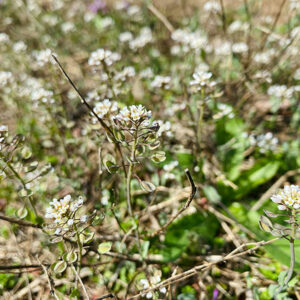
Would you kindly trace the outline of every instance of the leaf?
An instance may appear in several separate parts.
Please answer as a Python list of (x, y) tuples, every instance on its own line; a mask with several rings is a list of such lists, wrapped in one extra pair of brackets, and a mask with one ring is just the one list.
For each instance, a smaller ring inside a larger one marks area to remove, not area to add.
[(67, 253), (66, 257), (66, 261), (71, 264), (77, 261), (77, 255), (74, 251), (70, 251), (72, 252)]
[(105, 242), (101, 243), (98, 247), (98, 251), (100, 254), (104, 254), (110, 251), (111, 247), (112, 247), (112, 243), (110, 242)]
[(259, 223), (261, 230), (262, 230), (266, 232), (270, 232), (272, 231), (273, 225), (271, 221), (265, 216), (262, 215), (260, 218)]
[(163, 162), (166, 158), (165, 152), (161, 151), (158, 151), (155, 153), (150, 157), (153, 162), (158, 163)]
[(21, 154), (22, 156), (25, 160), (30, 158), (32, 154), (32, 153), (29, 147), (26, 146), (21, 150)]
[(17, 210), (16, 215), (17, 217), (21, 219), (25, 218), (28, 214), (28, 211), (26, 207), (25, 206), (21, 207), (21, 208)]
[(271, 218), (275, 218), (283, 215), (279, 214), (276, 214), (265, 209), (263, 210), (267, 217)]
[(203, 191), (205, 195), (210, 202), (214, 204), (220, 203), (221, 199), (221, 197), (217, 191), (214, 187), (209, 185), (206, 185), (203, 187)]
[(83, 244), (88, 244), (89, 243), (93, 240), (95, 233), (93, 232), (88, 233), (85, 237), (83, 242), (85, 243)]
[(67, 267), (67, 263), (64, 261), (60, 261), (56, 263), (53, 269), (54, 272), (57, 273), (61, 273), (65, 271)]
[(116, 173), (118, 171), (119, 167), (120, 166), (116, 165), (116, 161), (114, 157), (110, 154), (107, 154), (103, 159), (103, 164), (106, 169), (109, 173)]
[(24, 188), (22, 189), (21, 189), (18, 193), (21, 198), (22, 196), (22, 198), (31, 196), (33, 194), (31, 190), (30, 189), (26, 189)]
[(139, 181), (140, 183), (141, 188), (145, 191), (151, 193), (155, 191), (156, 189), (155, 185), (153, 183), (146, 181)]
[(38, 166), (38, 162), (37, 161), (33, 161), (35, 162), (31, 162), (28, 166), (27, 165), (24, 169), (26, 173), (34, 171)]
[(198, 250), (199, 245), (209, 242), (211, 242), (219, 226), (218, 221), (215, 216), (209, 213), (205, 217), (202, 213), (198, 212), (193, 214), (185, 216), (177, 220), (169, 226), (166, 232), (164, 243), (163, 242), (161, 253), (165, 262), (173, 261), (179, 257), (182, 253), (186, 251), (188, 247), (194, 246), (191, 239), (191, 235), (195, 235), (200, 242), (196, 246)]
[(143, 258), (146, 258), (147, 257), (150, 244), (150, 242), (148, 241), (143, 241), (141, 245), (141, 250), (142, 254), (141, 252)]

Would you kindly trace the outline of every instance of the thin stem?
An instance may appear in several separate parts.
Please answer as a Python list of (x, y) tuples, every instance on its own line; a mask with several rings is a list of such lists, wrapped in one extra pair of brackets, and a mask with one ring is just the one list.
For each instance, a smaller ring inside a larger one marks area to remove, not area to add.
[(294, 271), (295, 263), (295, 249), (294, 245), (296, 226), (296, 215), (295, 210), (292, 211), (291, 220), (291, 228), (292, 230), (291, 235), (289, 239), (290, 245), (290, 264), (287, 275), (283, 283), (275, 294), (274, 297), (275, 300), (276, 300), (279, 293), (287, 286), (289, 282), (292, 277)]
[[(13, 173), (20, 182), (25, 190), (28, 191), (28, 189), (27, 189), (25, 181), (23, 179), (14, 168), (10, 163), (10, 162), (7, 161), (5, 162), (8, 167)], [(28, 199), (33, 210), (36, 217), (38, 216), (37, 212), (34, 205), (33, 200), (31, 196), (28, 196)]]
[(72, 269), (74, 272), (76, 276), (76, 277), (80, 283), (81, 285), (86, 298), (88, 300), (90, 299), (88, 295), (87, 291), (79, 275), (74, 266), (75, 265), (72, 265)]
[(202, 133), (203, 121), (205, 105), (205, 91), (203, 86), (201, 90), (201, 95), (202, 101), (200, 107), (199, 117), (197, 129), (197, 137), (199, 149), (201, 150), (201, 145)]

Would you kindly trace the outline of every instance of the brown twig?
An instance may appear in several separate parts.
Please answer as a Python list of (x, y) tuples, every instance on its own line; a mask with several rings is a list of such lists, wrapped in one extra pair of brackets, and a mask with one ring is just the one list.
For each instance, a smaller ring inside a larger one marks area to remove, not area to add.
[(0, 220), (3, 220), (11, 223), (21, 225), (19, 226), (30, 227), (41, 229), (42, 229), (42, 226), (38, 224), (35, 224), (28, 222), (13, 218), (4, 216), (2, 215), (0, 215)]
[(171, 34), (175, 30), (173, 26), (165, 16), (152, 4), (149, 4), (148, 7), (149, 10), (161, 21), (170, 32)]
[[(195, 267), (189, 270), (177, 275), (171, 277), (163, 281), (157, 285), (146, 290), (144, 290), (138, 294), (131, 297), (128, 299), (136, 299), (147, 293), (152, 291), (175, 283), (186, 279), (199, 273), (199, 271), (203, 271), (208, 269), (217, 264), (228, 261), (234, 258), (248, 254), (252, 253), (259, 248), (268, 244), (270, 244), (282, 238), (278, 237), (268, 241), (262, 241), (254, 243), (246, 243), (235, 249), (232, 252), (218, 260), (210, 263), (206, 263)], [(243, 248), (253, 246), (253, 248), (240, 252)]]
[(151, 238), (152, 237), (160, 233), (164, 232), (171, 223), (184, 211), (188, 208), (192, 201), (196, 193), (197, 189), (195, 185), (191, 175), (188, 169), (186, 169), (185, 172), (187, 176), (191, 186), (191, 191), (189, 197), (186, 202), (184, 206), (168, 221), (165, 225), (155, 232), (151, 234)]

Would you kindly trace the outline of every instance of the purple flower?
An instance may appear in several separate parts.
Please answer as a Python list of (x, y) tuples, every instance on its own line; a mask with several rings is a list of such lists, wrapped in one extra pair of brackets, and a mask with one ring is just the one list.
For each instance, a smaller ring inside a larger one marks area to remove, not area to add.
[(106, 2), (102, 0), (94, 0), (88, 7), (88, 8), (91, 12), (96, 14), (99, 10), (104, 11), (105, 11), (106, 7)]
[(218, 289), (214, 289), (213, 293), (213, 297), (212, 300), (217, 300), (219, 292)]

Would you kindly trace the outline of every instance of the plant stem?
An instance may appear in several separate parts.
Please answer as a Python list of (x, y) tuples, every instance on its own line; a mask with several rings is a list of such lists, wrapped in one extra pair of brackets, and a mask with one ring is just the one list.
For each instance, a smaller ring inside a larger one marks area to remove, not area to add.
[(200, 107), (199, 117), (197, 129), (197, 137), (199, 148), (200, 150), (201, 148), (202, 130), (203, 125), (203, 121), (205, 105), (205, 94), (204, 87), (202, 87), (201, 91), (201, 95), (202, 101)]
[(296, 226), (295, 221), (296, 223), (296, 215), (295, 210), (292, 211), (291, 222), (291, 227), (292, 231), (289, 239), (290, 245), (290, 264), (288, 272), (286, 277), (285, 278), (283, 283), (275, 294), (274, 297), (275, 300), (277, 300), (277, 297), (281, 292), (288, 284), (293, 275), (295, 263), (295, 252), (294, 245)]
[[(82, 244), (80, 240), (80, 236), (78, 232), (78, 230), (76, 224), (74, 224), (73, 226), (75, 233), (76, 231), (76, 235), (78, 250), (78, 257), (77, 272), (79, 278), (79, 276), (81, 267), (82, 253)], [(78, 288), (78, 281), (76, 276), (76, 288)]]

